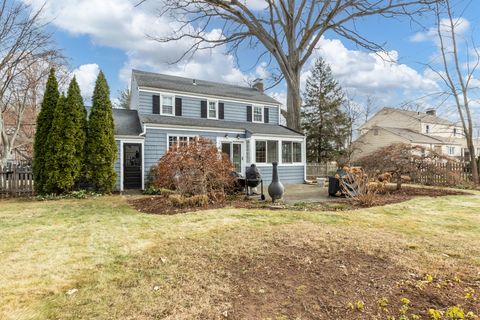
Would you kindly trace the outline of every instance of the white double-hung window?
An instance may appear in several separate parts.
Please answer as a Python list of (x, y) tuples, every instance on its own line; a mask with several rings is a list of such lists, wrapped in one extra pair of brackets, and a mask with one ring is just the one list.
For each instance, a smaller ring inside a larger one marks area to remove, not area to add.
[(161, 108), (161, 114), (164, 115), (174, 115), (174, 97), (169, 95), (162, 95)]
[(254, 104), (253, 109), (253, 119), (252, 117), (253, 122), (259, 122), (259, 123), (263, 122), (264, 118), (263, 120), (264, 115), (263, 114), (264, 108), (261, 106), (255, 106)]
[(207, 111), (208, 119), (218, 119), (218, 101), (212, 100), (208, 100), (208, 109)]

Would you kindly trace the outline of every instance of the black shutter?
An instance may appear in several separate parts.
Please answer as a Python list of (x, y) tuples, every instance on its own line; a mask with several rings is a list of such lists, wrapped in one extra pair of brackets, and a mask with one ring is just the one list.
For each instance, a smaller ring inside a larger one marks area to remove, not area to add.
[(175, 98), (175, 115), (178, 116), (182, 116), (182, 99), (180, 98)]
[(252, 106), (247, 106), (247, 119), (245, 119), (249, 122), (252, 122)]
[(155, 114), (160, 114), (160, 96), (158, 95), (153, 95), (152, 98), (152, 113)]
[(264, 123), (269, 123), (269, 109), (270, 108), (266, 107), (264, 109)]
[(207, 101), (203, 100), (201, 102), (201, 118), (207, 118)]
[(224, 103), (219, 103), (218, 106), (219, 107), (218, 112), (219, 113), (218, 116), (219, 119), (224, 119)]

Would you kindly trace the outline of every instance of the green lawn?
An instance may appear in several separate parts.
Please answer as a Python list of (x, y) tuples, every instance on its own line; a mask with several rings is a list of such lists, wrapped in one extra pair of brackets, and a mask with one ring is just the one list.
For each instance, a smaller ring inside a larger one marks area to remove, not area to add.
[[(430, 274), (436, 279), (458, 276), (475, 285), (480, 278), (480, 193), (472, 196), (452, 196), (440, 198), (419, 198), (395, 205), (345, 212), (300, 212), (235, 209), (231, 208), (167, 216), (142, 214), (129, 207), (126, 197), (118, 196), (101, 197), (84, 200), (33, 201), (19, 200), (0, 201), (0, 319), (191, 319), (242, 318), (242, 314), (257, 314), (258, 318), (285, 319), (293, 318), (310, 319), (321, 303), (315, 302), (301, 310), (294, 308), (290, 295), (275, 296), (284, 289), (272, 290), (273, 295), (258, 302), (263, 307), (247, 311), (243, 305), (255, 305), (257, 293), (251, 297), (248, 293), (257, 292), (264, 293), (277, 285), (291, 283), (296, 289), (298, 296), (312, 283), (295, 283), (295, 276), (281, 270), (269, 278), (268, 268), (297, 263), (320, 264), (345, 255), (342, 268), (349, 270), (349, 257), (359, 259), (358, 265), (365, 264), (371, 256), (379, 257), (383, 267), (421, 275)], [(344, 284), (339, 284), (339, 290), (331, 289), (340, 301), (363, 299), (360, 293)], [(238, 295), (240, 281), (248, 282), (247, 294)], [(282, 306), (264, 304), (275, 299), (284, 301)], [(251, 280), (251, 274), (258, 274), (261, 278)], [(74, 294), (66, 294), (70, 289), (79, 289)], [(345, 318), (363, 318), (360, 312), (358, 316)], [(323, 313), (328, 314), (329, 305)]]

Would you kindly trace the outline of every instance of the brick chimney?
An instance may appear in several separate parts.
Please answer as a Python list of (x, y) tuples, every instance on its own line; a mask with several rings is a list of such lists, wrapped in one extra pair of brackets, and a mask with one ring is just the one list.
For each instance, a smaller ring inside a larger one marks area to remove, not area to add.
[(426, 114), (434, 116), (436, 116), (436, 110), (432, 108), (426, 110)]
[(253, 81), (253, 85), (252, 87), (256, 89), (256, 90), (260, 92), (264, 92), (264, 88), (263, 79), (258, 78)]

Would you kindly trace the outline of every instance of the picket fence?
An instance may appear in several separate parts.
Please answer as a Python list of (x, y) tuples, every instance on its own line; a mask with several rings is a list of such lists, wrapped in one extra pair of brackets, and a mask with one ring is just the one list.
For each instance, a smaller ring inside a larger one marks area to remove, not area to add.
[(413, 183), (428, 185), (454, 185), (472, 181), (472, 172), (470, 162), (451, 162), (437, 162), (430, 165), (430, 167), (424, 166), (412, 173), (410, 177)]
[(34, 194), (33, 181), (33, 175), (31, 166), (26, 166), (14, 165), (9, 167), (1, 168), (0, 166), (0, 197), (10, 197), (25, 196), (29, 196)]
[(334, 175), (338, 167), (336, 162), (327, 162), (325, 163), (307, 163), (307, 176), (309, 179), (313, 179), (317, 177), (326, 177), (332, 175)]

